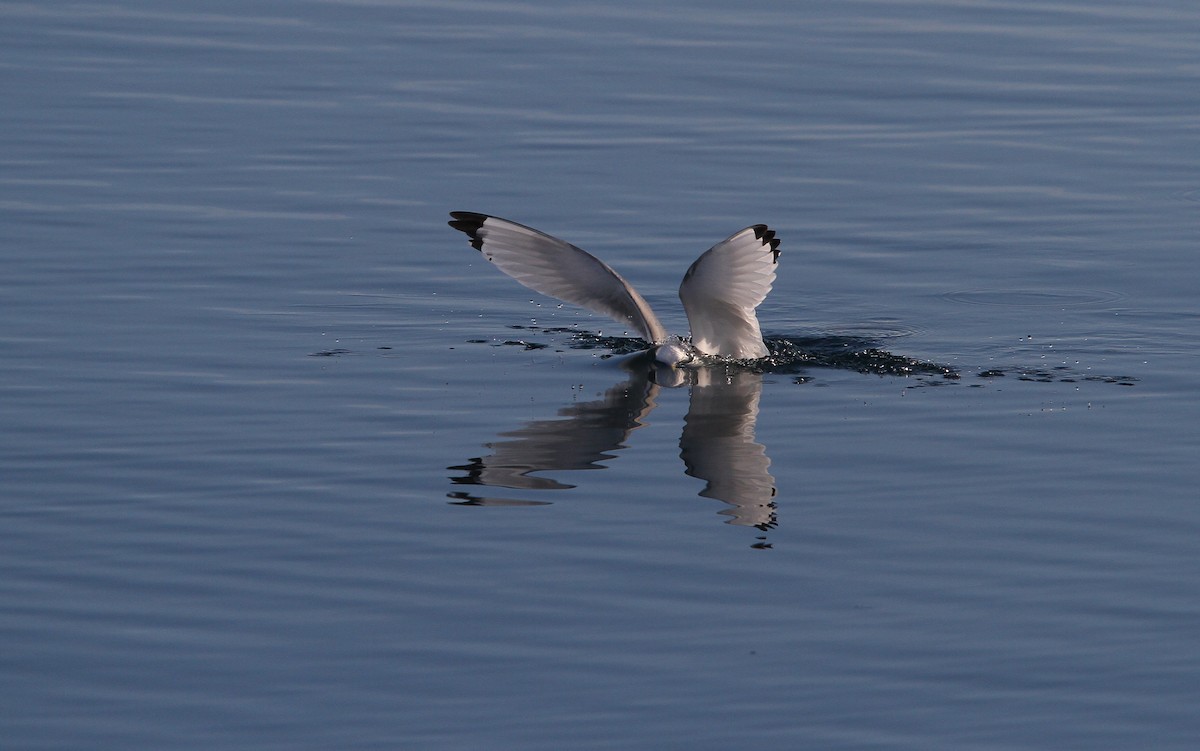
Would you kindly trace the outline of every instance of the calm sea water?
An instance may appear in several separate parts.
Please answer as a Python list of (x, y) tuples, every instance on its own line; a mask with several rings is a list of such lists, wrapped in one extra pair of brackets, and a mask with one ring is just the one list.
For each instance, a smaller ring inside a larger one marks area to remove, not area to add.
[[(1101, 3), (941, 2), (751, 3), (219, 2), (114, 2), (0, 4), (0, 262), (0, 736), (10, 749), (560, 749), (565, 748), (1194, 749), (1200, 737), (1199, 357), (1200, 342), (1200, 10), (1193, 2)], [(681, 334), (687, 326), (674, 292), (686, 265), (713, 243), (749, 223), (768, 222), (783, 240), (779, 281), (759, 313), (772, 344), (804, 357), (764, 372), (719, 370), (679, 383), (628, 358), (637, 345), (610, 322), (533, 295), (493, 270), (445, 222), (450, 209), (496, 213), (578, 243), (616, 266)]]

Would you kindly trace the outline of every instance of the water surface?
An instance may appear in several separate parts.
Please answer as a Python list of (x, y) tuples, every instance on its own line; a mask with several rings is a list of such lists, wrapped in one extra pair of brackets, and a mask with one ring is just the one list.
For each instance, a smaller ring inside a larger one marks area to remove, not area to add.
[[(403, 2), (209, 3), (194, 8), (124, 0), (108, 3), (0, 4), (0, 294), (5, 324), (0, 331), (0, 640), (0, 733), (12, 748), (501, 748), (1192, 749), (1199, 734), (1197, 423), (1200, 72), (1194, 55), (1200, 12), (1185, 2), (1063, 4), (900, 2), (700, 4)], [(639, 288), (672, 331), (687, 333), (676, 286), (694, 257), (738, 228), (764, 221), (783, 239), (779, 280), (759, 314), (780, 364), (672, 379), (637, 362), (638, 343), (613, 323), (536, 296), (494, 271), (445, 222), (451, 209), (495, 213), (565, 238), (607, 260)]]

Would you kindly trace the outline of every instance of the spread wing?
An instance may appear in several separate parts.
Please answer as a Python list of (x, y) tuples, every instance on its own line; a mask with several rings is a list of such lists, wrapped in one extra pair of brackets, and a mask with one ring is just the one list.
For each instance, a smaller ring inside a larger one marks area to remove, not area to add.
[(479, 213), (452, 211), (450, 226), (467, 234), (473, 246), (502, 271), (523, 285), (540, 293), (605, 315), (637, 331), (648, 343), (659, 344), (668, 339), (665, 330), (646, 302), (635, 289), (609, 266), (580, 248), (531, 228), (500, 218)]
[(763, 341), (755, 310), (766, 297), (775, 279), (779, 254), (777, 234), (764, 225), (759, 224), (741, 230), (702, 254), (686, 272), (679, 291), (691, 328), (693, 346), (707, 354), (743, 359), (765, 358), (769, 353)]

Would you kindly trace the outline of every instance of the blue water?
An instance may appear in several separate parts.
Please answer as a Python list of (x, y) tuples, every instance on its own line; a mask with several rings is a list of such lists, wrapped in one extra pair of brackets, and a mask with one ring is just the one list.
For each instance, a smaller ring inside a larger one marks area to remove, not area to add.
[[(725, 3), (217, 2), (0, 3), (0, 708), (0, 738), (8, 749), (560, 749), (565, 748), (1194, 749), (1200, 736), (1199, 549), (1200, 153), (1200, 10), (1192, 3)], [(494, 213), (563, 237), (605, 259), (636, 285), (673, 332), (688, 330), (675, 291), (687, 264), (716, 241), (749, 224), (767, 222), (782, 238), (779, 279), (759, 314), (769, 341), (795, 356), (776, 368), (715, 370), (691, 383), (648, 371), (617, 324), (537, 296), (493, 270), (446, 222), (451, 209)]]

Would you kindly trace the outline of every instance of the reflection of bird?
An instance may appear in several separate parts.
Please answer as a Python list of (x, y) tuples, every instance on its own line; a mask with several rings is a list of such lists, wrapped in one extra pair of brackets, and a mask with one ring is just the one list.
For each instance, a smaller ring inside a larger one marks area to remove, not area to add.
[[(631, 377), (607, 390), (599, 400), (569, 405), (559, 411), (559, 419), (537, 420), (501, 435), (509, 440), (488, 444), (493, 453), (450, 468), (466, 474), (450, 480), (457, 485), (504, 487), (522, 490), (554, 490), (574, 487), (549, 478), (533, 476), (537, 472), (604, 468), (599, 462), (616, 457), (614, 452), (623, 448), (631, 432), (645, 424), (660, 392), (656, 381), (668, 386), (691, 386), (689, 410), (678, 446), (688, 475), (707, 481), (701, 496), (727, 502), (732, 508), (723, 511), (733, 524), (769, 529), (775, 526), (775, 483), (768, 471), (770, 461), (754, 435), (763, 376), (742, 368), (720, 366), (685, 370), (654, 367), (647, 354), (625, 362)], [(545, 502), (487, 497), (461, 491), (449, 495), (463, 505), (535, 505)]]
[(689, 407), (680, 441), (680, 455), (687, 467), (686, 474), (706, 481), (707, 485), (699, 495), (728, 502), (733, 508), (721, 512), (732, 517), (729, 523), (768, 529), (775, 526), (775, 481), (768, 471), (770, 464), (763, 445), (755, 442), (755, 428), (762, 385), (762, 374), (740, 369), (703, 369), (696, 371), (696, 383), (692, 386)]
[(637, 330), (645, 340), (655, 345), (655, 359), (672, 367), (692, 363), (698, 354), (738, 359), (758, 359), (770, 354), (763, 340), (755, 311), (773, 286), (779, 254), (775, 232), (760, 223), (739, 231), (702, 254), (687, 271), (678, 291), (691, 327), (691, 343), (669, 336), (647, 303), (630, 284), (606, 264), (580, 248), (536, 230), (498, 217), (469, 212), (452, 212), (450, 226), (469, 235), (472, 245), (506, 274), (535, 291), (608, 316)]
[(448, 468), (466, 472), (466, 476), (451, 478), (455, 484), (480, 485), (532, 490), (565, 489), (574, 487), (549, 478), (530, 476), (533, 472), (603, 468), (598, 462), (615, 457), (611, 452), (621, 449), (631, 432), (642, 425), (645, 417), (655, 406), (654, 398), (659, 389), (648, 377), (648, 371), (644, 371), (607, 390), (599, 400), (573, 404), (558, 411), (561, 419), (533, 421), (518, 429), (501, 434), (510, 440), (488, 444), (494, 453), (486, 457), (473, 458), (468, 464)]

